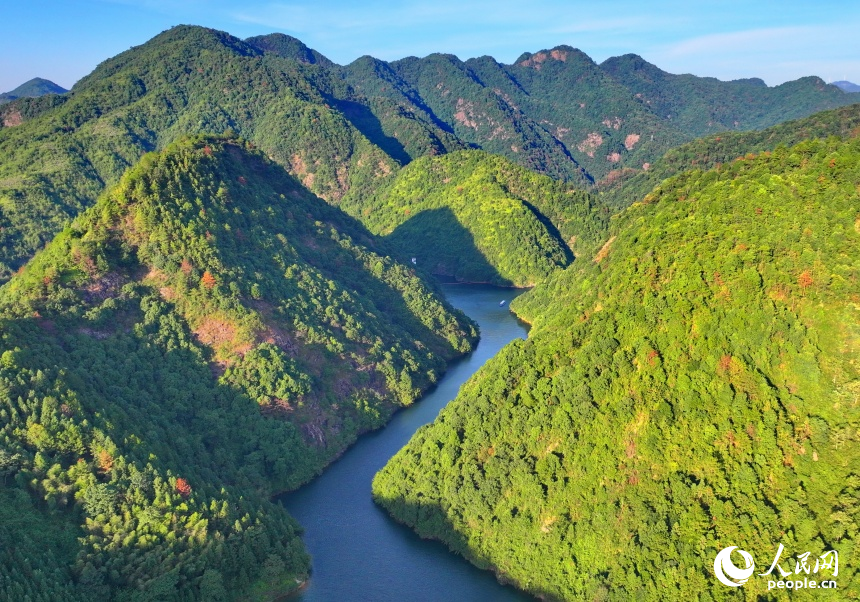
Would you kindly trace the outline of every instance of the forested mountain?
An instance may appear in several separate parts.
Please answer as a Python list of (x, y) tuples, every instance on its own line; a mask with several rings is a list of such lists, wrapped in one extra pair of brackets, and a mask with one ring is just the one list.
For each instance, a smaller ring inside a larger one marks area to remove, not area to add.
[(510, 66), (486, 57), (461, 61), (457, 57), (439, 54), (390, 62), (365, 57), (341, 67), (298, 40), (278, 33), (240, 40), (225, 33), (198, 27), (178, 26), (107, 61), (75, 85), (69, 94), (19, 99), (0, 107), (0, 279), (6, 279), (73, 217), (90, 205), (146, 152), (153, 151), (187, 134), (234, 132), (251, 141), (319, 196), (348, 208), (365, 207), (367, 199), (413, 159), (476, 147), (504, 156), (525, 167), (581, 187), (623, 179), (628, 169), (642, 169), (669, 149), (706, 131), (763, 127), (794, 116), (849, 103), (852, 97), (812, 77), (769, 89), (756, 81), (728, 82), (668, 74), (636, 57), (621, 57), (598, 65), (583, 53), (567, 45), (523, 56)]
[(499, 285), (532, 286), (556, 270), (569, 264), (575, 254), (590, 253), (602, 234), (608, 217), (594, 202), (590, 193), (528, 170), (500, 156), (478, 151), (459, 151), (439, 157), (425, 157), (412, 162), (361, 204), (344, 203), (342, 208), (362, 218), (372, 232), (385, 235), (405, 261), (413, 256), (419, 264), (432, 273), (462, 281), (487, 282)]
[(320, 64), (329, 67), (336, 65), (321, 53), (308, 47), (302, 42), (294, 37), (283, 34), (268, 34), (249, 38), (244, 40), (250, 45), (264, 52), (274, 54), (284, 58), (292, 59), (305, 64)]
[(797, 552), (838, 548), (845, 561), (838, 576), (844, 591), (857, 592), (857, 405), (858, 191), (860, 187), (860, 104), (741, 134), (855, 100), (815, 77), (768, 88), (759, 80), (728, 82), (664, 72), (632, 54), (599, 64), (569, 45), (522, 55), (514, 64), (436, 54), (387, 62), (367, 56), (341, 67), (293, 37), (277, 34), (243, 40), (209, 29), (180, 25), (101, 64), (67, 94), (14, 99), (0, 109), (0, 261), (0, 367), (0, 538), (18, 544), (0, 546), (0, 597), (16, 600), (265, 600), (291, 590), (309, 571), (297, 524), (268, 497), (309, 480), (356, 439), (431, 387), (450, 360), (473, 349), (476, 326), (442, 300), (425, 275), (537, 288), (517, 300), (513, 309), (534, 325), (530, 338), (510, 345), (465, 386), (460, 396), (377, 475), (373, 494), (395, 517), (527, 590), (550, 599), (661, 599), (669, 590), (688, 600), (731, 595), (712, 588), (707, 562), (719, 548), (738, 544), (764, 558), (780, 540)]
[(714, 78), (669, 74), (636, 55), (629, 54), (608, 59), (599, 67), (631, 92), (653, 112), (690, 138), (721, 131), (761, 129), (781, 122), (806, 116), (819, 111), (852, 102), (840, 90), (817, 77), (806, 77), (770, 88), (762, 80), (755, 78), (724, 82)]
[[(420, 430), (374, 479), (374, 496), (394, 517), (520, 587), (548, 599), (591, 600), (737, 599), (738, 590), (715, 585), (712, 568), (717, 551), (733, 544), (751, 553), (763, 573), (782, 542), (786, 571), (796, 571), (794, 556), (809, 551), (813, 558), (834, 548), (839, 553), (838, 592), (824, 599), (853, 599), (860, 589), (857, 567), (860, 482), (858, 335), (860, 139), (827, 139), (748, 156), (707, 171), (691, 170), (674, 177), (613, 220), (604, 244), (591, 259), (581, 259), (515, 301), (512, 309), (533, 324), (528, 340), (510, 344), (470, 380), (434, 423)], [(754, 577), (740, 591), (747, 598), (767, 598), (767, 578)]]
[(701, 138), (672, 149), (651, 165), (648, 170), (630, 170), (622, 177), (601, 191), (601, 203), (618, 210), (643, 198), (664, 180), (690, 169), (707, 169), (744, 158), (748, 154), (775, 150), (779, 145), (792, 146), (804, 140), (834, 136), (841, 138), (860, 137), (860, 103), (845, 107), (818, 113), (808, 117), (783, 123), (760, 131), (740, 132), (725, 132)]
[(398, 163), (373, 143), (335, 107), (335, 96), (349, 100), (350, 92), (342, 81), (317, 65), (309, 65), (264, 51), (224, 33), (197, 27), (176, 27), (139, 46), (101, 64), (94, 72), (77, 83), (61, 105), (33, 111), (33, 102), (22, 107), (9, 104), (3, 119), (22, 124), (0, 130), (0, 225), (3, 229), (0, 248), (0, 271), (7, 274), (62, 227), (67, 219), (93, 203), (106, 186), (116, 183), (125, 169), (137, 162), (140, 156), (188, 133), (224, 132), (231, 130), (256, 143), (262, 150), (297, 176), (307, 187), (335, 204), (348, 195), (359, 195), (397, 168)]
[(4, 93), (0, 93), (0, 105), (22, 97), (37, 97), (49, 94), (63, 94), (69, 91), (49, 80), (37, 77), (28, 81), (11, 91)]
[(205, 137), (175, 142), (162, 152), (149, 154), (0, 289), (0, 524), (2, 539), (21, 543), (0, 548), (0, 598), (12, 600), (194, 600), (271, 599), (295, 587), (309, 568), (296, 523), (267, 497), (308, 480), (364, 431), (381, 426), (396, 408), (409, 404), (445, 370), (447, 360), (470, 350), (478, 334), (468, 318), (453, 310), (357, 222), (310, 193), (263, 154), (231, 139)]
[(406, 96), (429, 109), (436, 119), (449, 124), (460, 139), (491, 152), (501, 154), (525, 166), (557, 178), (601, 180), (615, 177), (622, 168), (641, 168), (678, 144), (711, 132), (762, 128), (790, 119), (853, 102), (849, 96), (814, 76), (770, 88), (759, 80), (724, 82), (711, 78), (667, 74), (634, 54), (610, 59), (599, 65), (579, 50), (566, 45), (523, 55), (509, 66), (486, 56), (464, 62), (451, 55), (434, 54), (422, 59), (412, 57), (368, 69), (367, 57), (345, 67), (346, 80), (369, 99), (380, 95), (399, 100)]

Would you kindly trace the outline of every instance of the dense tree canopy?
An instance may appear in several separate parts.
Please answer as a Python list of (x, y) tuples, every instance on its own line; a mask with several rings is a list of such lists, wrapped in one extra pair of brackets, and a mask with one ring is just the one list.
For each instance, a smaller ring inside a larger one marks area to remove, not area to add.
[[(840, 559), (836, 600), (860, 595), (857, 569), (860, 473), (856, 312), (860, 249), (857, 221), (860, 184), (860, 142), (831, 139), (781, 148), (706, 171), (691, 171), (675, 177), (615, 219), (605, 243), (590, 261), (581, 259), (515, 301), (513, 309), (534, 324), (528, 340), (512, 343), (480, 370), (433, 424), (420, 430), (374, 479), (374, 496), (393, 516), (525, 589), (552, 599), (662, 600), (667, 598), (711, 600), (737, 597), (738, 591), (715, 585), (712, 566), (717, 550), (736, 544), (767, 566), (781, 542), (789, 555), (837, 550)], [(766, 596), (767, 579), (757, 578), (743, 586), (745, 596)], [(822, 598), (818, 590), (793, 592), (795, 597)]]
[(544, 279), (553, 271), (567, 265), (575, 254), (591, 252), (606, 226), (606, 215), (597, 207), (590, 194), (521, 167), (500, 156), (478, 151), (461, 151), (438, 157), (426, 157), (413, 162), (362, 203), (344, 203), (344, 209), (361, 217), (372, 231), (385, 235), (405, 259), (413, 257), (432, 273), (460, 280), (517, 286), (532, 285)]
[(860, 103), (818, 113), (805, 118), (787, 122), (759, 131), (739, 132), (724, 132), (701, 138), (672, 149), (645, 170), (626, 170), (623, 176), (605, 186), (601, 192), (600, 199), (603, 204), (617, 210), (625, 207), (643, 198), (664, 180), (689, 169), (708, 169), (743, 158), (748, 154), (774, 150), (780, 145), (791, 146), (812, 138), (825, 138), (831, 136), (850, 138), (860, 136)]
[(0, 243), (0, 279), (6, 279), (80, 211), (89, 206), (143, 155), (186, 135), (234, 132), (249, 140), (296, 176), (307, 188), (334, 204), (359, 205), (403, 165), (417, 158), (473, 147), (502, 155), (527, 168), (580, 186), (623, 179), (630, 169), (640, 169), (680, 143), (707, 132), (765, 127), (779, 121), (850, 103), (853, 97), (812, 77), (771, 89), (754, 82), (727, 82), (667, 74), (649, 64), (652, 81), (642, 78), (637, 61), (596, 64), (582, 52), (566, 46), (522, 56), (514, 65), (502, 65), (488, 56), (463, 62), (452, 56), (435, 54), (422, 59), (412, 57), (390, 63), (366, 57), (340, 67), (290, 36), (274, 34), (242, 41), (226, 33), (199, 27), (178, 26), (99, 65), (67, 94), (18, 99), (0, 108)]
[(260, 153), (232, 140), (210, 137), (179, 141), (158, 154), (150, 154), (0, 290), (0, 471), (0, 516), (18, 518), (1, 523), (2, 537), (28, 542), (23, 547), (3, 545), (0, 558), (0, 597), (24, 600), (169, 600), (268, 599), (293, 588), (309, 569), (297, 526), (267, 495), (297, 486), (315, 475), (362, 432), (381, 426), (396, 408), (410, 403), (445, 370), (447, 360), (473, 348), (475, 327), (404, 266), (377, 251), (385, 248), (355, 221), (308, 192)]
[[(243, 41), (219, 31), (181, 25), (103, 63), (66, 94), (17, 99), (0, 107), (0, 304), (0, 598), (14, 600), (269, 600), (289, 591), (309, 573), (299, 526), (268, 497), (311, 479), (363, 432), (382, 426), (397, 408), (410, 404), (478, 340), (475, 324), (444, 301), (426, 274), (515, 286), (539, 285), (513, 305), (534, 326), (529, 341), (512, 343), (463, 388), (460, 396), (377, 475), (373, 494), (395, 517), (529, 591), (553, 599), (662, 599), (668, 590), (685, 599), (720, 599), (733, 591), (713, 588), (709, 565), (717, 549), (737, 544), (763, 558), (781, 541), (791, 553), (840, 551), (840, 593), (857, 598), (858, 461), (857, 286), (860, 104), (751, 134), (717, 131), (759, 128), (854, 99), (813, 77), (770, 89), (757, 80), (729, 82), (668, 74), (632, 55), (598, 64), (567, 45), (521, 56), (513, 65), (437, 54), (387, 63), (366, 56), (342, 67), (288, 35), (260, 36)], [(765, 595), (760, 582), (748, 584), (748, 596)], [(713, 133), (658, 158), (680, 142)], [(809, 136), (834, 137), (790, 147)]]

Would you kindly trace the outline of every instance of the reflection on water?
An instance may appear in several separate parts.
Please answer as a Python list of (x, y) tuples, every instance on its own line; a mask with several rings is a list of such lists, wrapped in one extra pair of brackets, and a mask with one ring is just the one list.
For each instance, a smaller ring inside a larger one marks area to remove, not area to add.
[(403, 446), (420, 426), (432, 421), (443, 407), (455, 397), (462, 383), (512, 339), (526, 337), (526, 328), (500, 302), (509, 301), (522, 292), (479, 285), (444, 285), (444, 291), (449, 301), (481, 325), (481, 341), (473, 353), (451, 366), (436, 388), (414, 405), (397, 413), (384, 429), (364, 436), (319, 478), (295, 492), (282, 496), (281, 501), (305, 529), (304, 541), (312, 557), (312, 576), (307, 588), (290, 599), (306, 602), (389, 601), (404, 602), (522, 602), (533, 600), (530, 596), (499, 584), (491, 573), (479, 570), (451, 552), (441, 543), (422, 540), (409, 529), (397, 524), (371, 501), (371, 481), (376, 472)]

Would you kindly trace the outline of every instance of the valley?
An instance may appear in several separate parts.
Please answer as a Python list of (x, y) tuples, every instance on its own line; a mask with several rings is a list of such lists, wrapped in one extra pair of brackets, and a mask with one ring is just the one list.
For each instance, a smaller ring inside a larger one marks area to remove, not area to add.
[(0, 599), (45, 601), (278, 600), (555, 600), (772, 599), (763, 578), (733, 588), (715, 584), (714, 559), (719, 550), (738, 545), (761, 561), (781, 542), (789, 554), (839, 552), (839, 600), (859, 597), (860, 333), (860, 108), (855, 94), (811, 76), (771, 86), (754, 77), (729, 81), (670, 73), (632, 53), (597, 61), (568, 44), (521, 54), (513, 63), (441, 53), (387, 60), (364, 56), (342, 65), (283, 33), (240, 38), (216, 29), (182, 24), (106, 60), (68, 90), (37, 77), (0, 105)]

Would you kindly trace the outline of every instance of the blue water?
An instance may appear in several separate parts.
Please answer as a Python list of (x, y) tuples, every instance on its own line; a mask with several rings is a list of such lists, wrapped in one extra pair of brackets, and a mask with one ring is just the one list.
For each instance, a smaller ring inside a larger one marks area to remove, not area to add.
[(481, 325), (481, 341), (474, 352), (451, 366), (436, 388), (412, 406), (397, 413), (382, 430), (364, 436), (316, 480), (296, 491), (282, 496), (281, 501), (305, 529), (304, 541), (312, 557), (312, 574), (308, 586), (290, 599), (305, 602), (517, 602), (534, 601), (532, 597), (497, 582), (491, 573), (479, 570), (438, 542), (422, 540), (409, 529), (396, 523), (371, 500), (371, 483), (373, 476), (405, 444), (419, 427), (433, 420), (444, 406), (455, 397), (461, 385), (479, 368), (511, 340), (525, 337), (527, 330), (500, 302), (514, 298), (520, 292), (479, 285), (444, 285), (444, 291), (449, 301)]

